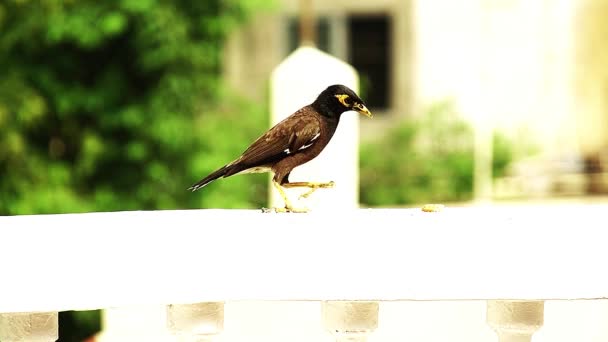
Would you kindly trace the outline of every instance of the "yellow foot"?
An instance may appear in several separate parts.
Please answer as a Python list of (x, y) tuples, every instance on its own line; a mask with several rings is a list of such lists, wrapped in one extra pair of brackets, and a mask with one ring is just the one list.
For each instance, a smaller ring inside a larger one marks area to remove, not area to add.
[(281, 208), (277, 207), (274, 208), (275, 212), (280, 213), (289, 213), (287, 212), (296, 213), (307, 213), (309, 209), (305, 208), (295, 208), (291, 206), (286, 206)]
[(318, 189), (321, 188), (332, 188), (336, 185), (334, 181), (329, 181), (331, 182), (323, 183), (309, 183), (308, 186), (311, 189), (298, 197), (298, 199), (307, 198)]

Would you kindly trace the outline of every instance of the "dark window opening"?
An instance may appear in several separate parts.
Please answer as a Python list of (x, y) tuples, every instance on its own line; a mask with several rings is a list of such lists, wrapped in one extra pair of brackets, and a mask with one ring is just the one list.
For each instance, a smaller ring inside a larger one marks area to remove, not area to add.
[[(392, 34), (390, 16), (386, 15), (349, 15), (342, 21), (332, 20), (331, 16), (321, 16), (316, 18), (316, 35), (315, 42), (318, 49), (333, 55), (342, 44), (331, 39), (341, 39), (342, 34), (336, 35), (335, 29), (343, 27), (335, 25), (345, 25), (344, 31), (343, 39), (347, 40), (346, 51), (340, 52), (349, 58), (348, 62), (358, 71), (360, 82), (360, 94), (370, 108), (383, 110), (391, 108), (391, 52)], [(298, 17), (290, 17), (287, 21), (287, 48), (286, 55), (294, 51), (300, 45)]]
[(349, 42), (348, 46), (350, 59), (350, 63), (354, 66), (359, 73), (360, 79), (360, 92), (370, 108), (387, 109), (390, 104), (390, 83), (391, 81), (389, 73), (390, 67), (390, 55), (391, 33), (389, 18), (388, 16), (352, 16), (348, 18), (348, 32)]

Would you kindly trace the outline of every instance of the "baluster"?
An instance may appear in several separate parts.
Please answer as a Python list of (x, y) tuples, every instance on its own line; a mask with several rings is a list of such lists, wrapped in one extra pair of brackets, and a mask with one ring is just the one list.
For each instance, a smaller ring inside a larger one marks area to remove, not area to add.
[(544, 301), (513, 301), (491, 300), (487, 302), (487, 324), (496, 331), (500, 342), (530, 342), (533, 334), (543, 325), (544, 317)]
[(167, 307), (167, 325), (170, 331), (178, 336), (180, 341), (197, 342), (210, 342), (216, 336), (223, 332), (224, 316), (224, 302), (203, 302), (205, 303), (185, 304), (172, 304)]
[(58, 338), (58, 312), (44, 312), (42, 313), (4, 313), (0, 314), (0, 341), (5, 342), (20, 342), (24, 341), (33, 342), (55, 342)]
[(323, 321), (326, 329), (334, 335), (337, 342), (366, 342), (367, 338), (378, 326), (378, 320), (379, 304), (376, 302), (352, 301), (326, 301), (322, 303)]

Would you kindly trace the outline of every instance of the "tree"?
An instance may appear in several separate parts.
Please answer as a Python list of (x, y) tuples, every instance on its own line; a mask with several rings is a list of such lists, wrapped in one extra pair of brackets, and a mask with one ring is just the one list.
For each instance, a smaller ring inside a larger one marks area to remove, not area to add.
[(201, 193), (191, 194), (185, 189), (200, 177), (242, 152), (241, 148), (263, 130), (268, 124), (263, 109), (228, 93), (221, 83), (221, 48), (227, 33), (259, 5), (256, 1), (222, 0), (189, 1), (133, 0), (96, 1), (92, 0), (52, 1), (7, 0), (0, 3), (0, 65), (3, 75), (0, 79), (0, 214), (28, 214), (149, 209), (191, 208), (206, 206), (241, 207), (260, 206), (265, 198), (264, 177), (241, 177)]

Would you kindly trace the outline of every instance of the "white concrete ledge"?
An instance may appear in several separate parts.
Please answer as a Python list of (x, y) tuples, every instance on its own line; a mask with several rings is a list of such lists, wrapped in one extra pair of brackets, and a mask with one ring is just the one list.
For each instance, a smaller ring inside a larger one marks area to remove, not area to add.
[(264, 214), (256, 210), (202, 210), (104, 213), (0, 217), (0, 312), (60, 311), (144, 304), (162, 304), (244, 300), (451, 300), (472, 299), (584, 299), (608, 297), (608, 278), (605, 271), (608, 258), (607, 227), (608, 205), (578, 206), (446, 208), (442, 213), (424, 213), (417, 209), (370, 209), (302, 214)]

